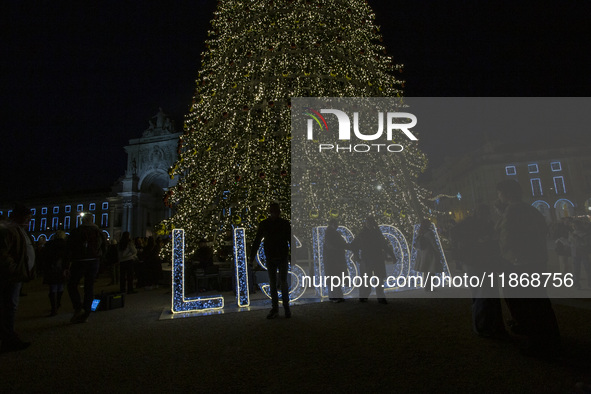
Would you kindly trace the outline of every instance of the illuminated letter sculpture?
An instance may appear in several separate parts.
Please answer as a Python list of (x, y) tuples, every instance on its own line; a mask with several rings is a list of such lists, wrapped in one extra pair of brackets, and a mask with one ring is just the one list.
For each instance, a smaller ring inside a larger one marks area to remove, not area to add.
[(172, 267), (172, 313), (178, 313), (217, 309), (222, 309), (224, 306), (224, 300), (222, 296), (202, 297), (198, 297), (186, 298), (184, 291), (185, 276), (184, 263), (184, 230), (180, 229), (173, 229), (173, 236)]

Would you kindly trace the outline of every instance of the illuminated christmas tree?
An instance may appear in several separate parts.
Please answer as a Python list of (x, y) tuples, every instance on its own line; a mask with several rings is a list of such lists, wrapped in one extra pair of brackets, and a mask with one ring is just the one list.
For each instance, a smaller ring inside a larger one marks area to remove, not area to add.
[[(168, 232), (173, 228), (185, 228), (188, 252), (195, 248), (198, 238), (227, 234), (234, 224), (246, 228), (250, 237), (267, 212), (270, 201), (281, 201), (285, 217), (289, 215), (292, 192), (290, 119), (292, 97), (401, 97), (404, 82), (397, 78), (402, 71), (402, 66), (393, 64), (381, 43), (382, 39), (371, 8), (365, 0), (263, 0), (241, 1), (224, 0), (219, 2), (211, 24), (193, 102), (184, 124), (184, 133), (179, 142), (179, 160), (169, 171), (170, 177), (178, 177), (179, 183), (165, 195), (165, 203), (177, 210), (172, 218), (162, 223), (161, 231)], [(410, 202), (424, 193), (414, 184), (417, 174), (426, 166), (426, 158), (413, 145), (404, 143), (408, 154), (393, 156), (390, 163), (382, 163), (383, 171), (373, 171), (374, 182), (383, 184), (377, 205), (371, 199), (376, 190), (367, 187), (359, 191), (365, 205), (354, 208), (381, 214), (380, 222), (411, 224), (416, 221), (412, 214), (422, 207), (412, 207)], [(301, 225), (325, 225), (327, 217), (352, 208), (338, 205), (346, 203), (336, 198), (332, 207), (325, 206), (304, 195), (301, 200), (310, 205), (309, 214)], [(307, 163), (319, 171), (330, 171), (321, 163)], [(405, 178), (395, 188), (389, 186), (393, 177)], [(294, 192), (300, 196), (306, 192), (303, 188)]]

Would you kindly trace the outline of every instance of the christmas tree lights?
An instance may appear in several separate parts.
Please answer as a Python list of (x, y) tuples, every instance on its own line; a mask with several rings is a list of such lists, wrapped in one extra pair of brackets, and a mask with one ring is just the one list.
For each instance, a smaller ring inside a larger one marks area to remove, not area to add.
[[(252, 238), (259, 222), (265, 218), (269, 203), (281, 201), (284, 216), (289, 218), (293, 194), (308, 208), (301, 235), (303, 243), (311, 245), (311, 227), (326, 225), (327, 218), (349, 211), (378, 214), (380, 222), (410, 228), (425, 207), (419, 201), (426, 193), (415, 184), (416, 176), (426, 167), (426, 158), (413, 143), (396, 141), (404, 146), (405, 154), (390, 154), (378, 171), (370, 166), (368, 175), (374, 183), (361, 189), (353, 204), (337, 195), (330, 206), (313, 199), (319, 185), (314, 185), (316, 172), (332, 170), (309, 163), (310, 172), (294, 186), (292, 182), (291, 131), (291, 98), (296, 97), (401, 97), (404, 81), (400, 79), (403, 66), (394, 64), (381, 43), (381, 35), (370, 6), (363, 0), (228, 0), (219, 2), (214, 16), (196, 82), (194, 98), (184, 124), (184, 134), (179, 138), (178, 160), (169, 170), (170, 177), (179, 179), (178, 184), (167, 192), (164, 203), (175, 208), (175, 214), (161, 224), (161, 232), (169, 233), (174, 228), (183, 228), (186, 233), (188, 254), (195, 248), (200, 237), (214, 238), (214, 248), (219, 249), (225, 238), (231, 240), (233, 226), (244, 228), (248, 239)], [(342, 223), (354, 229), (360, 227), (359, 214), (346, 220)]]

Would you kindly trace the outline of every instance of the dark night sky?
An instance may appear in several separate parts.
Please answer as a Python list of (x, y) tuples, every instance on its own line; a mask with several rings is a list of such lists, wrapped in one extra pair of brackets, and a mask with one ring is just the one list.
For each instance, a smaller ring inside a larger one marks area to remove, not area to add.
[[(11, 1), (3, 7), (4, 26), (1, 43), (2, 141), (0, 151), (0, 200), (73, 190), (108, 187), (124, 172), (126, 159), (123, 147), (129, 139), (139, 137), (160, 106), (180, 123), (191, 101), (207, 29), (217, 2), (213, 0), (108, 1)], [(449, 96), (588, 96), (591, 89), (591, 69), (588, 20), (591, 10), (590, 2), (571, 0), (548, 2), (541, 1), (405, 0), (370, 0), (382, 29), (385, 44), (394, 61), (405, 65), (406, 95), (416, 97)], [(452, 136), (431, 137), (422, 147), (435, 163), (441, 156), (441, 149)], [(574, 142), (588, 130), (568, 130)], [(480, 142), (475, 134), (472, 144)]]

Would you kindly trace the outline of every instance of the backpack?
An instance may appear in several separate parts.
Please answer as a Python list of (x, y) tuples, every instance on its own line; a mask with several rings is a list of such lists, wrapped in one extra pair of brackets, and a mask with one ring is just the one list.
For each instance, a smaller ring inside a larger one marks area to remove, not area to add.
[(102, 235), (97, 228), (90, 226), (82, 226), (78, 228), (72, 240), (74, 243), (72, 252), (73, 252), (73, 259), (88, 259), (101, 257), (102, 253), (102, 246), (103, 240)]

